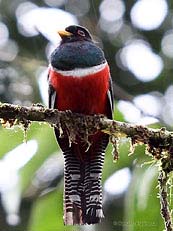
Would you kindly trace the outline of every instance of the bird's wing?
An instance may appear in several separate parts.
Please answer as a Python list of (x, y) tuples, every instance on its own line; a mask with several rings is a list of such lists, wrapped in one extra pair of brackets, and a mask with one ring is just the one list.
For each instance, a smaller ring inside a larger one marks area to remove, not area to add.
[(50, 109), (54, 109), (55, 107), (56, 100), (57, 98), (57, 94), (55, 90), (51, 84), (49, 82), (48, 91), (48, 106)]
[(109, 82), (109, 89), (107, 93), (107, 115), (109, 119), (112, 119), (113, 117), (114, 101), (113, 90), (113, 86), (111, 77), (110, 75)]
[(48, 83), (48, 108), (53, 109), (55, 108), (56, 98), (57, 100), (57, 94), (54, 88), (51, 83), (50, 79), (50, 75), (51, 71), (49, 67), (48, 69), (48, 73), (47, 77)]

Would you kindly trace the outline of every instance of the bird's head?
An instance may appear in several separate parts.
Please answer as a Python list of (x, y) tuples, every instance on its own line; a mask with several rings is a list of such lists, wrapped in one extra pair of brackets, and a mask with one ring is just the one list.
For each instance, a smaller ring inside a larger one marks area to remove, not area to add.
[(79, 41), (92, 41), (92, 38), (89, 32), (86, 28), (80, 26), (74, 25), (70, 25), (72, 26), (68, 26), (64, 31), (58, 31), (59, 36), (60, 34), (61, 40), (62, 38), (61, 44), (63, 43)]

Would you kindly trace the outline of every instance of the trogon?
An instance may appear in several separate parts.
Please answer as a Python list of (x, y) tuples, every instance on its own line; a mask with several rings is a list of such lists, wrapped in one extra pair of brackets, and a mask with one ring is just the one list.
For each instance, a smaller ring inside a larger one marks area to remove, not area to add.
[[(61, 38), (60, 44), (51, 54), (48, 74), (49, 92), (49, 108), (55, 108), (61, 111), (69, 110), (74, 113), (80, 113), (85, 115), (104, 114), (107, 118), (112, 119), (113, 101), (112, 85), (109, 67), (102, 50), (96, 45), (87, 29), (81, 26), (75, 25), (70, 25), (63, 31), (58, 32)], [(69, 143), (68, 132), (64, 129), (61, 137), (58, 128), (55, 128), (55, 135), (64, 156), (64, 224), (92, 224), (99, 223), (104, 216), (102, 209), (102, 192), (101, 181), (105, 150), (109, 141), (109, 135), (99, 132), (89, 137), (90, 147), (86, 150), (86, 144), (78, 137), (74, 143)]]

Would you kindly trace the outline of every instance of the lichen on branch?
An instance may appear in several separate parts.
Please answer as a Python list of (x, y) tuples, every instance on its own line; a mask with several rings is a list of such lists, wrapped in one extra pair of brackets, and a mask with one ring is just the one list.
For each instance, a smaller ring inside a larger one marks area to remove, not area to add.
[[(119, 138), (124, 137), (128, 137), (132, 139), (132, 145), (135, 145), (137, 143), (141, 144), (142, 143), (148, 145), (148, 151), (157, 159), (163, 158), (168, 151), (171, 155), (173, 152), (173, 132), (168, 131), (164, 128), (158, 129), (154, 129), (139, 125), (136, 125), (118, 121), (108, 119), (102, 115), (85, 115), (69, 112), (71, 111), (59, 111), (56, 109), (50, 109), (46, 108), (39, 104), (35, 104), (30, 107), (27, 107), (4, 103), (0, 103), (0, 118), (7, 122), (11, 123), (13, 122), (18, 123), (22, 123), (27, 121), (31, 122), (34, 121), (43, 122), (47, 122), (53, 126), (58, 126), (59, 123), (65, 125), (70, 132), (71, 129), (74, 135), (79, 135), (84, 138), (85, 138), (87, 132), (87, 136), (93, 134), (99, 130), (103, 132)], [(172, 160), (169, 164), (171, 169), (172, 165)]]
[(160, 212), (161, 210), (161, 214), (164, 220), (166, 231), (171, 231), (173, 230), (173, 226), (171, 216), (170, 207), (169, 209), (168, 194), (168, 189), (167, 191), (168, 185), (167, 186), (169, 177), (167, 173), (164, 172), (166, 171), (161, 170), (158, 178), (160, 193), (159, 192), (160, 199), (160, 203), (161, 207)]
[[(30, 107), (26, 107), (22, 106), (4, 103), (0, 103), (0, 118), (3, 119), (3, 123), (16, 124), (22, 124), (27, 127), (32, 121), (46, 122), (53, 126), (57, 126), (59, 129), (65, 126), (71, 139), (71, 141), (75, 141), (76, 136), (80, 136), (82, 139), (87, 140), (89, 135), (96, 133), (97, 131), (101, 131), (110, 135), (112, 141), (116, 143), (115, 140), (116, 138), (127, 137), (131, 139), (131, 145), (132, 147), (138, 144), (145, 144), (148, 152), (157, 160), (162, 159), (163, 166), (166, 171), (172, 171), (173, 167), (173, 132), (168, 131), (164, 128), (158, 129), (154, 129), (146, 127), (147, 126), (136, 125), (118, 121), (108, 119), (102, 115), (85, 115), (74, 113), (70, 111), (59, 111), (56, 109), (50, 109), (46, 108), (39, 104), (35, 104)], [(117, 153), (115, 160), (118, 159)]]

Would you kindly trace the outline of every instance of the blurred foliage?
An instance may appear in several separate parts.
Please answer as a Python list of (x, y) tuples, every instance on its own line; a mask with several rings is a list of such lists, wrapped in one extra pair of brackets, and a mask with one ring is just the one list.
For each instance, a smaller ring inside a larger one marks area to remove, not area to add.
[[(171, 127), (172, 120), (171, 113), (170, 98), (173, 93), (168, 94), (168, 98), (164, 97), (165, 93), (170, 85), (172, 85), (172, 58), (167, 56), (163, 51), (163, 38), (167, 32), (172, 30), (173, 18), (172, 14), (173, 3), (167, 0), (168, 10), (166, 17), (158, 28), (151, 30), (145, 30), (138, 28), (133, 24), (130, 14), (132, 8), (137, 1), (120, 1), (124, 3), (125, 10), (121, 18), (115, 21), (106, 22), (107, 26), (103, 27), (104, 23), (101, 17), (100, 5), (104, 1), (94, 0), (87, 1), (83, 0), (64, 0), (59, 1), (51, 0), (40, 1), (8, 0), (0, 0), (0, 35), (0, 101), (5, 102), (27, 105), (34, 103), (45, 103), (40, 90), (40, 75), (47, 68), (49, 54), (48, 49), (51, 45), (42, 31), (34, 36), (27, 36), (22, 34), (18, 26), (18, 21), (17, 10), (22, 3), (31, 3), (41, 7), (61, 9), (76, 16), (80, 24), (87, 27), (91, 32), (98, 43), (104, 50), (107, 59), (110, 65), (113, 81), (134, 97), (143, 94), (148, 94), (153, 92), (160, 97), (161, 108), (157, 117), (161, 119), (165, 126)], [(144, 155), (146, 147), (142, 146), (137, 147), (134, 154), (129, 157), (129, 140), (122, 140), (120, 143), (120, 157), (117, 163), (113, 163), (111, 155), (111, 146), (108, 147), (106, 154), (103, 175), (103, 183), (116, 171), (128, 167), (131, 172), (131, 182), (127, 191), (119, 195), (111, 195), (105, 196), (104, 204), (105, 210), (105, 219), (102, 224), (90, 227), (86, 226), (82, 227), (64, 227), (63, 222), (63, 176), (62, 172), (63, 166), (63, 162), (58, 159), (54, 161), (54, 155), (58, 150), (54, 137), (52, 128), (46, 124), (33, 123), (27, 133), (27, 140), (36, 140), (38, 145), (36, 153), (26, 164), (15, 171), (18, 177), (17, 186), (11, 181), (10, 183), (14, 186), (4, 188), (4, 183), (3, 178), (9, 180), (0, 169), (0, 190), (1, 194), (0, 231), (24, 230), (33, 231), (66, 230), (112, 230), (137, 231), (148, 230), (157, 231), (163, 229), (163, 223), (159, 212), (160, 206), (158, 197), (157, 178), (157, 168), (149, 165), (142, 166), (143, 163), (152, 160), (149, 156)], [(122, 60), (120, 60), (120, 54), (122, 50), (130, 41), (136, 39), (143, 40), (149, 44), (153, 52), (161, 57), (163, 62), (163, 69), (158, 76), (151, 81), (141, 81), (135, 74), (122, 64)], [(16, 128), (10, 129), (0, 128), (0, 155), (1, 159), (0, 164), (4, 162), (8, 156), (10, 151), (12, 151), (23, 142), (24, 136), (23, 129), (14, 127)], [(115, 119), (125, 121), (124, 116), (117, 105), (115, 112)], [(19, 203), (20, 209), (16, 206), (16, 198), (20, 198)], [(163, 125), (160, 121), (152, 127), (158, 127)], [(109, 31), (112, 25), (117, 25), (114, 31)], [(8, 198), (8, 194), (11, 207), (6, 205)], [(53, 168), (58, 170), (55, 173), (51, 173)], [(12, 170), (8, 169), (9, 176)], [(121, 94), (116, 98), (121, 99)], [(44, 78), (46, 84), (46, 72)], [(58, 152), (57, 158), (61, 158)], [(56, 23), (54, 20), (50, 25)], [(114, 186), (118, 188), (118, 183)], [(45, 161), (50, 160), (49, 164)], [(115, 104), (118, 105), (118, 99)], [(19, 220), (18, 213), (20, 217), (20, 223)]]

